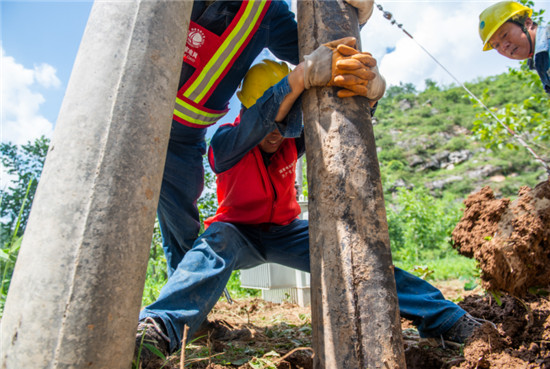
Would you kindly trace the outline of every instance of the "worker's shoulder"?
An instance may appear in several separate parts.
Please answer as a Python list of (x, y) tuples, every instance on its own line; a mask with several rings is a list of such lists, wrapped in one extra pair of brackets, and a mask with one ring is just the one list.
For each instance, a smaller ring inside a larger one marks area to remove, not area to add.
[[(195, 1), (192, 13), (191, 20), (217, 34), (221, 34), (231, 23), (243, 8), (244, 5), (242, 1), (223, 1), (219, 0), (209, 4), (207, 1)], [(267, 7), (262, 21), (259, 27), (266, 28), (273, 22), (278, 22), (284, 19), (294, 19), (294, 15), (290, 10), (287, 3), (283, 0), (271, 0), (264, 3)]]

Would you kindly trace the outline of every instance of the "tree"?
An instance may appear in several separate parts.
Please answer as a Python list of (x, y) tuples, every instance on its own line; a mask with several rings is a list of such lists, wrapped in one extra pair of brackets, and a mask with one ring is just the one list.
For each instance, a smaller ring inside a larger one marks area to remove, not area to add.
[(390, 86), (386, 91), (385, 96), (388, 100), (391, 99), (395, 98), (397, 96), (411, 94), (416, 94), (417, 92), (416, 87), (411, 83), (406, 83), (400, 82), (399, 86)]
[[(12, 180), (5, 185), (6, 188), (0, 188), (0, 194), (1, 199), (0, 204), (0, 236), (3, 243), (12, 236), (21, 236), (24, 232), (37, 185), (40, 178), (50, 141), (48, 138), (43, 136), (38, 138), (32, 143), (30, 141), (25, 145), (18, 146), (9, 142), (0, 144), (0, 158), (5, 171)], [(20, 211), (21, 215), (19, 220), (20, 224), (16, 235), (11, 234), (15, 230)], [(26, 206), (23, 206), (26, 201)]]
[[(494, 106), (490, 107), (493, 113), (509, 128), (516, 134), (535, 147), (541, 156), (548, 156), (550, 152), (550, 147), (548, 143), (550, 138), (550, 101), (543, 90), (537, 74), (531, 71), (523, 70), (512, 70), (505, 76), (518, 78), (531, 88), (533, 94), (519, 103), (507, 103), (502, 106)], [(497, 121), (490, 113), (484, 110), (476, 115), (472, 130), (476, 138), (485, 143), (486, 147), (494, 150), (503, 148), (520, 149), (520, 145), (502, 124)], [(487, 102), (486, 105), (491, 106), (491, 98), (486, 90), (483, 100)]]
[(5, 302), (15, 264), (26, 225), (37, 184), (41, 174), (49, 144), (49, 140), (43, 136), (34, 141), (34, 143), (29, 142), (19, 147), (9, 142), (0, 144), (0, 157), (4, 173), (8, 178), (7, 183), (3, 184), (4, 188), (0, 189), (0, 279), (0, 316), (2, 316)]
[(425, 79), (425, 82), (426, 90), (431, 90), (440, 91), (440, 89), (437, 85), (437, 82), (433, 80), (428, 78), (429, 79)]

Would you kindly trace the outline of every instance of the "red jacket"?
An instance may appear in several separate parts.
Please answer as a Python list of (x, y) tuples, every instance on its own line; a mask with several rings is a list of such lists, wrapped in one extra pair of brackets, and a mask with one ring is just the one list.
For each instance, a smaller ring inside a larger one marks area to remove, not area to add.
[[(257, 146), (247, 153), (238, 163), (228, 170), (217, 175), (217, 191), (219, 206), (215, 215), (204, 221), (206, 229), (213, 222), (219, 221), (242, 224), (250, 224), (273, 223), (280, 225), (286, 225), (296, 219), (300, 212), (300, 208), (296, 200), (295, 178), (296, 174), (297, 151), (294, 139), (285, 139), (279, 148), (271, 158), (270, 165), (266, 168), (260, 150)], [(214, 157), (210, 147), (209, 157), (212, 168)]]

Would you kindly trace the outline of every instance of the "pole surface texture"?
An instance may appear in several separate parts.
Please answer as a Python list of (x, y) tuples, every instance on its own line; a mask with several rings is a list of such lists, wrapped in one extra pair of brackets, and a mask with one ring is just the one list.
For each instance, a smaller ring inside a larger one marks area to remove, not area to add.
[[(313, 347), (315, 351), (314, 368), (339, 368), (405, 368), (399, 311), (391, 255), (387, 222), (374, 137), (367, 99), (360, 97), (339, 99), (334, 88), (315, 88), (307, 91), (303, 97), (304, 122), (306, 135), (309, 191), (309, 215), (312, 291)], [(359, 36), (356, 11), (341, 1), (330, 0), (320, 1), (298, 0), (298, 25), (301, 57), (311, 52), (321, 44), (347, 36)]]
[(9, 291), (1, 332), (1, 368), (130, 368), (151, 240), (161, 183), (173, 109), (192, 5), (190, 1), (133, 0), (129, 1), (98, 1), (93, 6), (75, 63), (35, 199)]

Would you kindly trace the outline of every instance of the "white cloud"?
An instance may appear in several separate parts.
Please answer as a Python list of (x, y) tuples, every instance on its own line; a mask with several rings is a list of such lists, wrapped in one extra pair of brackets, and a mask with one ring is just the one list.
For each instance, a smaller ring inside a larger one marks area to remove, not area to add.
[(401, 30), (384, 18), (379, 10), (375, 9), (372, 18), (362, 31), (361, 35), (363, 50), (372, 52), (377, 59), (382, 73), (385, 77), (389, 85), (397, 85), (401, 82), (414, 84), (420, 89), (424, 88), (424, 81), (429, 78), (441, 85), (448, 85), (456, 81), (428, 55), (416, 42), (420, 44), (448, 70), (456, 78), (461, 82), (468, 82), (478, 78), (505, 72), (509, 66), (517, 66), (518, 62), (507, 59), (494, 52), (481, 52), (481, 42), (477, 30), (478, 14), (495, 1), (431, 1), (423, 2), (408, 0), (402, 1), (378, 1), (385, 10), (391, 12), (395, 20), (414, 37), (414, 42)]
[(1, 108), (0, 116), (1, 126), (0, 134), (2, 143), (10, 141), (15, 144), (24, 144), (42, 135), (50, 137), (53, 131), (53, 123), (40, 114), (40, 106), (46, 101), (41, 93), (37, 92), (37, 88), (58, 88), (61, 83), (56, 74), (55, 68), (46, 64), (42, 64), (29, 69), (18, 63), (13, 57), (7, 56), (1, 48)]
[(62, 84), (56, 75), (56, 69), (50, 65), (46, 64), (42, 64), (34, 67), (35, 76), (37, 83), (47, 88), (52, 87), (57, 88)]

